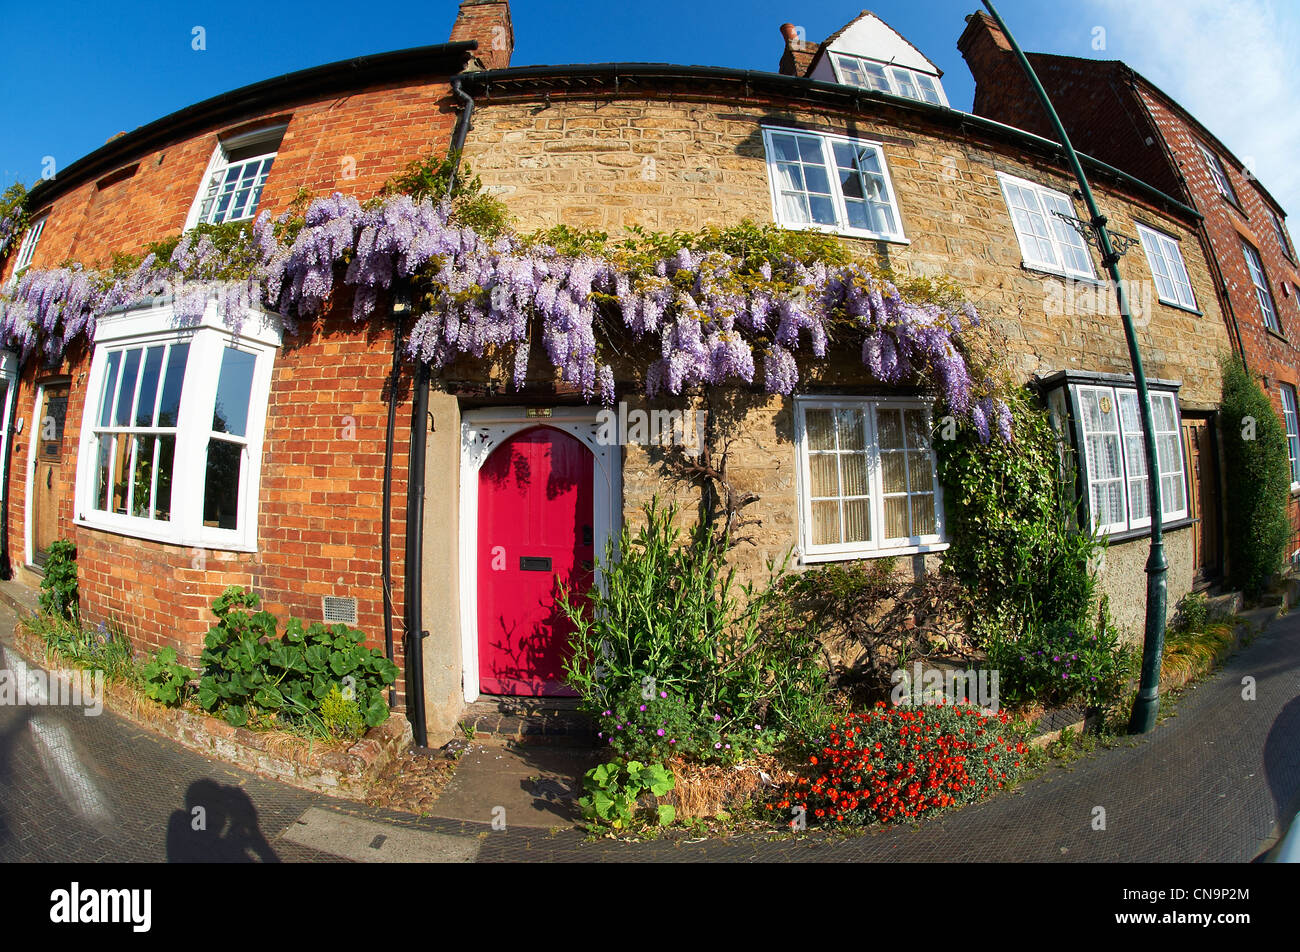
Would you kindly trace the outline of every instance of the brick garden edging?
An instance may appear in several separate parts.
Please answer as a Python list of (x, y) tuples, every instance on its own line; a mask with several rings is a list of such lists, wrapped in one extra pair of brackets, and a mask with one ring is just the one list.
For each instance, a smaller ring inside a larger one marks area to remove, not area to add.
[[(412, 729), (403, 712), (392, 711), (384, 723), (368, 731), (365, 736), (345, 748), (342, 742), (323, 742), (277, 731), (266, 732), (234, 727), (217, 718), (183, 709), (167, 708), (130, 689), (105, 683), (102, 695), (104, 707), (140, 726), (150, 729), (201, 755), (239, 767), (266, 779), (274, 780), (319, 793), (353, 799), (364, 799), (376, 779), (409, 748), (412, 741)], [(14, 645), (27, 662), (47, 670), (34, 639), (19, 621), (14, 628)]]

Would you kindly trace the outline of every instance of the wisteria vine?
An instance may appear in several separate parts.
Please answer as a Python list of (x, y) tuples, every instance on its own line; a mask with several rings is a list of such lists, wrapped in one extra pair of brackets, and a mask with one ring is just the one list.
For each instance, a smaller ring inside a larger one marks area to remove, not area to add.
[(970, 420), (982, 438), (1010, 440), (1010, 410), (973, 377), (956, 341), (980, 319), (970, 303), (954, 308), (907, 300), (897, 287), (858, 264), (804, 263), (790, 256), (755, 266), (723, 251), (681, 249), (656, 261), (613, 254), (565, 254), (548, 244), (512, 234), (491, 238), (455, 221), (449, 207), (399, 194), (366, 202), (338, 193), (313, 201), (293, 229), (287, 213), (275, 221), (264, 211), (234, 245), (219, 247), (209, 234), (188, 232), (166, 259), (151, 253), (132, 269), (99, 271), (76, 266), (28, 270), (0, 295), (0, 335), (13, 346), (57, 358), (80, 337), (93, 342), (97, 319), (112, 309), (169, 293), (179, 323), (197, 322), (214, 296), (223, 320), (236, 329), (253, 305), (280, 313), (289, 328), (319, 315), (341, 285), (353, 292), (352, 316), (358, 323), (374, 319), (382, 296), (403, 281), (424, 292), (424, 305), (407, 338), (408, 355), (440, 370), (461, 357), (513, 357), (513, 384), (523, 388), (533, 341), (536, 337), (563, 380), (609, 405), (614, 399), (614, 369), (601, 353), (641, 341), (655, 354), (645, 373), (645, 394), (680, 393), (696, 385), (754, 384), (758, 374), (767, 393), (791, 395), (799, 383), (798, 354), (824, 359), (832, 340), (860, 340), (862, 362), (874, 380), (887, 385), (930, 378), (948, 412)]

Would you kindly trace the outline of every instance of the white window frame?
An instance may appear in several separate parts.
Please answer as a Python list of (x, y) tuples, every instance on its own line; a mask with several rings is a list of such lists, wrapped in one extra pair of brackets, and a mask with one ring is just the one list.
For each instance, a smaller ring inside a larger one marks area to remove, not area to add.
[[(249, 162), (272, 159), (272, 170), (287, 126), (280, 125), (218, 140), (199, 185), (185, 224), (186, 231), (205, 221), (210, 221), (210, 215), (205, 218), (202, 211), (205, 200), (217, 177), (222, 176), (232, 164), (243, 165)], [(267, 144), (266, 151), (231, 164), (228, 156), (231, 151), (257, 145), (260, 141)], [(264, 177), (258, 187), (258, 199), (251, 206), (247, 215), (237, 219), (224, 219), (224, 221), (249, 221), (255, 218), (265, 181)], [(218, 195), (221, 187), (217, 184)]]
[[(763, 137), (774, 220), (779, 226), (792, 230), (812, 230), (901, 244), (908, 244), (899, 207), (882, 144), (877, 142), (828, 133), (773, 126), (763, 126)], [(781, 182), (777, 168), (778, 161), (772, 139), (773, 134), (797, 136), (819, 140), (823, 167), (828, 175), (837, 221), (835, 225), (787, 221), (783, 213), (784, 207), (781, 196)], [(834, 142), (873, 150), (879, 163), (885, 192), (896, 229), (893, 233), (877, 232), (850, 226), (846, 203), (833, 150)]]
[[(1136, 388), (1095, 383), (1076, 383), (1069, 386), (1082, 444), (1077, 455), (1083, 468), (1081, 475), (1091, 525), (1101, 536), (1150, 527), (1151, 515), (1134, 517), (1133, 482), (1141, 480), (1143, 494), (1149, 493), (1150, 465), (1144, 477), (1131, 471), (1132, 454), (1145, 461), (1146, 455), (1139, 414), (1135, 427), (1124, 424), (1120, 393), (1137, 402)], [(1181, 432), (1181, 417), (1175, 393), (1153, 389), (1148, 391), (1152, 406), (1153, 425), (1157, 423), (1156, 403), (1168, 403), (1174, 422), (1173, 430), (1156, 430), (1156, 438), (1159, 476), (1162, 480), (1161, 504), (1163, 512), (1162, 520), (1167, 523), (1187, 518), (1189, 509), (1186, 463)], [(1115, 417), (1115, 431), (1103, 431), (1118, 438), (1121, 475), (1105, 480), (1094, 479), (1095, 468), (1089, 437), (1095, 435), (1089, 431), (1083, 405), (1084, 392), (1110, 399)], [(1120, 483), (1123, 496), (1124, 520), (1100, 524), (1093, 500), (1092, 488), (1095, 483), (1116, 480)], [(1182, 486), (1182, 507), (1169, 509), (1170, 495), (1164, 491), (1163, 480), (1178, 478)], [(1161, 452), (1160, 436), (1171, 437), (1177, 450), (1177, 469)]]
[(1220, 195), (1236, 204), (1238, 200), (1226, 168), (1218, 154), (1203, 143), (1197, 142), (1211, 179)]
[[(132, 309), (102, 317), (97, 328), (94, 355), (86, 389), (76, 475), (76, 525), (159, 542), (206, 549), (257, 552), (260, 479), (267, 409), (275, 355), (282, 342), (279, 318), (266, 312), (250, 310), (238, 335), (222, 323), (213, 299), (197, 325), (180, 327), (170, 305)], [(190, 349), (177, 418), (170, 518), (167, 522), (95, 509), (95, 485), (98, 466), (97, 433), (109, 351), (179, 341), (189, 341)], [(212, 420), (221, 365), (226, 346), (256, 354), (244, 439), (246, 453), (239, 491), (237, 529), (222, 529), (202, 524), (208, 443), (212, 435)]]
[(21, 272), (30, 266), (49, 217), (48, 213), (30, 222), (24, 234), (16, 255), (14, 266), (9, 283), (10, 287), (16, 284)]
[[(1072, 199), (1068, 194), (1051, 189), (1034, 182), (998, 171), (998, 178), (1011, 222), (1021, 250), (1024, 267), (1065, 277), (1096, 280), (1094, 263), (1087, 242), (1082, 239), (1071, 225), (1051, 212), (1059, 210), (1074, 213), (1075, 207)], [(1030, 215), (1037, 214), (1045, 224), (1046, 234), (1022, 231), (1022, 222), (1017, 218), (1017, 211)], [(1012, 198), (1011, 188), (1027, 191), (1036, 200), (1035, 209), (1023, 209)], [(1067, 257), (1061, 248), (1066, 245), (1081, 253), (1088, 266), (1086, 271), (1067, 264)], [(1052, 256), (1050, 260), (1040, 253), (1039, 243), (1044, 241), (1051, 245)], [(1051, 208), (1052, 204), (1065, 204), (1065, 209)]]
[[(829, 562), (871, 557), (883, 557), (943, 551), (948, 548), (945, 532), (943, 493), (934, 452), (931, 446), (935, 515), (935, 533), (904, 539), (886, 539), (882, 537), (885, 525), (879, 442), (877, 438), (877, 409), (899, 410), (918, 409), (925, 413), (928, 424), (933, 425), (933, 404), (923, 399), (837, 396), (833, 397), (809, 397), (795, 397), (795, 438), (800, 550), (803, 563)], [(864, 412), (872, 539), (864, 542), (813, 545), (812, 538), (811, 476), (805, 413), (811, 409), (854, 409)]]
[[(837, 81), (841, 84), (885, 93), (919, 102), (946, 107), (949, 105), (940, 77), (936, 74), (852, 54), (836, 52), (831, 56)], [(880, 82), (855, 82), (851, 77), (851, 72), (866, 73), (870, 68), (884, 78), (883, 89)], [(927, 82), (935, 94), (936, 102), (926, 98), (921, 89), (922, 81)], [(909, 95), (902, 90), (909, 84), (916, 90), (917, 95)]]
[(1275, 333), (1282, 334), (1275, 298), (1269, 285), (1262, 257), (1257, 249), (1243, 238), (1242, 243), (1243, 252), (1256, 294), (1257, 301), (1266, 327)]
[(1282, 218), (1277, 212), (1270, 209), (1269, 212), (1275, 231), (1283, 252), (1288, 258), (1294, 261), (1295, 259), (1294, 249)]
[(0, 478), (9, 479), (11, 457), (8, 436), (8, 423), (12, 406), (17, 397), (18, 383), (19, 359), (17, 353), (6, 349), (0, 349), (0, 379), (8, 384), (6, 399), (0, 402)]
[(1293, 491), (1300, 488), (1300, 417), (1297, 412), (1297, 396), (1295, 387), (1289, 384), (1281, 383), (1280, 390), (1284, 424), (1287, 439), (1289, 460), (1291, 471), (1291, 487)]
[[(1155, 283), (1159, 300), (1164, 303), (1190, 310), (1197, 310), (1195, 296), (1178, 241), (1169, 235), (1139, 223), (1137, 229)], [(1169, 286), (1171, 294), (1167, 294), (1161, 286), (1162, 277)]]

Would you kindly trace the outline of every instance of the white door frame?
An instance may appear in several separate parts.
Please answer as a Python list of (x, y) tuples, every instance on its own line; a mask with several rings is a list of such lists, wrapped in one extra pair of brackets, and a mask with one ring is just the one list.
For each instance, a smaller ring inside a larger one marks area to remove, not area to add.
[(530, 416), (525, 407), (504, 407), (469, 411), (462, 414), (460, 471), (459, 554), (463, 689), (466, 702), (476, 702), (480, 694), (478, 643), (477, 565), (478, 537), (478, 499), (479, 471), (493, 450), (519, 432), (539, 426), (560, 430), (579, 439), (593, 453), (593, 544), (598, 563), (605, 558), (607, 540), (616, 539), (622, 522), (621, 445), (600, 442), (597, 407), (555, 407), (548, 416)]

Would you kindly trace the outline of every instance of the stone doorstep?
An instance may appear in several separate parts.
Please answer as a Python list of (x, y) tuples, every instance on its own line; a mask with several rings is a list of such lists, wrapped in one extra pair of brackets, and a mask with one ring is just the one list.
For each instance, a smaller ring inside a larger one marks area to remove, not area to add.
[(587, 747), (595, 746), (591, 719), (578, 711), (578, 700), (566, 698), (485, 698), (468, 705), (460, 722), (463, 732), (473, 729), (475, 742), (490, 744), (544, 744), (558, 746)]
[[(359, 799), (366, 795), (373, 781), (412, 744), (412, 729), (403, 712), (392, 711), (384, 723), (372, 729), (345, 750), (318, 750), (315, 741), (293, 737), (284, 738), (288, 753), (274, 751), (283, 735), (234, 727), (217, 718), (181, 709), (161, 709), (162, 716), (156, 720), (138, 719), (114, 696), (107, 691), (92, 700), (137, 725), (155, 732), (201, 754), (247, 770), (259, 776), (323, 794)], [(23, 658), (29, 664), (45, 668), (32, 658)]]

